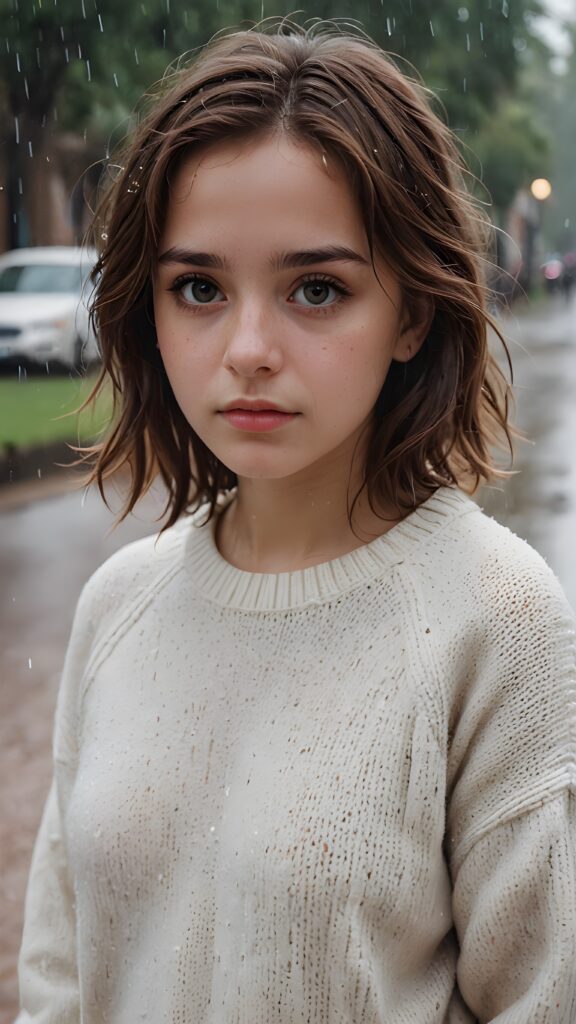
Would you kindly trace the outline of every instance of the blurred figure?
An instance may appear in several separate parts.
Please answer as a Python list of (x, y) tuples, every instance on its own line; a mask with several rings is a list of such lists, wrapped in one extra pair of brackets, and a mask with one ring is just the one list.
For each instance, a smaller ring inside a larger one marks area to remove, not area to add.
[(566, 302), (570, 302), (576, 281), (576, 251), (570, 251), (563, 256), (563, 272), (561, 278), (561, 286)]
[(561, 287), (562, 278), (564, 273), (564, 264), (562, 260), (558, 255), (554, 255), (546, 260), (541, 267), (547, 292), (551, 295), (557, 294)]

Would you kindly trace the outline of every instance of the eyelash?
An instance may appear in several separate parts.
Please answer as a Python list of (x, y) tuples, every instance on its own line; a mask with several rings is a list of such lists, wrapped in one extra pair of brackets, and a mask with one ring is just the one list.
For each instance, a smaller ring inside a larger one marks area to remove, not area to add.
[[(321, 314), (329, 314), (341, 305), (352, 293), (347, 287), (327, 274), (315, 273), (306, 276), (300, 280), (293, 290), (292, 295), (300, 288), (310, 283), (319, 282), (330, 286), (337, 292), (338, 298), (327, 306), (300, 306), (306, 313)], [(182, 307), (195, 314), (202, 308), (210, 306), (214, 303), (204, 303), (192, 304), (183, 299), (180, 293), (186, 284), (197, 281), (205, 281), (217, 287), (216, 283), (206, 276), (198, 273), (190, 273), (178, 277), (168, 289), (171, 292), (175, 293), (177, 300)]]

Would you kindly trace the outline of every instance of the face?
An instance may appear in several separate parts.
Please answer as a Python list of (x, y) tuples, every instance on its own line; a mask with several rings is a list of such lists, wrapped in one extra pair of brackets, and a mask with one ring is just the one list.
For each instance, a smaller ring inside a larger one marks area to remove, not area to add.
[(314, 474), (331, 466), (349, 466), (353, 451), (369, 420), (392, 359), (406, 360), (416, 353), (428, 325), (414, 324), (402, 303), (400, 289), (390, 269), (380, 261), (373, 270), (360, 212), (340, 168), (308, 147), (280, 138), (214, 146), (182, 165), (173, 181), (154, 283), (154, 308), (159, 349), (176, 399), (190, 425), (216, 457), (241, 478), (273, 479)]

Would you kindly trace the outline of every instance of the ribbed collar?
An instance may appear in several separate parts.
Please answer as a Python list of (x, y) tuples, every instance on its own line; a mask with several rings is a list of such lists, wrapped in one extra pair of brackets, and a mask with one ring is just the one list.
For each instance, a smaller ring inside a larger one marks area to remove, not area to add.
[[(219, 552), (214, 539), (216, 517), (205, 525), (206, 507), (200, 508), (188, 522), (185, 540), (185, 562), (195, 585), (205, 597), (223, 606), (253, 611), (293, 609), (329, 601), (361, 584), (376, 578), (392, 565), (403, 561), (409, 552), (424, 539), (444, 527), (449, 520), (479, 508), (476, 504), (460, 490), (442, 487), (415, 511), (380, 537), (338, 558), (299, 570), (276, 573), (258, 573), (241, 570), (226, 561)], [(233, 491), (220, 502), (222, 512), (235, 495)]]

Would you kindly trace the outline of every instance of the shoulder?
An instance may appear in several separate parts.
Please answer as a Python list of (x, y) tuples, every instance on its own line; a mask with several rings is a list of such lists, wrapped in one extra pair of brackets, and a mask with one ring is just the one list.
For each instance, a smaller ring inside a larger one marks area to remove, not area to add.
[(482, 511), (480, 506), (461, 492), (440, 493), (438, 500), (448, 501), (446, 516), (427, 536), (420, 545), (415, 561), (419, 578), (430, 602), (436, 598), (452, 608), (453, 613), (472, 611), (475, 617), (485, 616), (491, 619), (497, 614), (505, 613), (508, 618), (525, 617), (531, 610), (545, 606), (554, 607), (570, 618), (571, 613), (558, 580), (541, 555), (525, 541)]
[(81, 593), (76, 610), (73, 632), (88, 632), (94, 638), (104, 635), (114, 629), (131, 610), (146, 600), (148, 595), (158, 594), (166, 583), (179, 572), (184, 562), (185, 539), (191, 527), (191, 521), (188, 517), (161, 533), (153, 534), (123, 546), (102, 564), (87, 581)]

